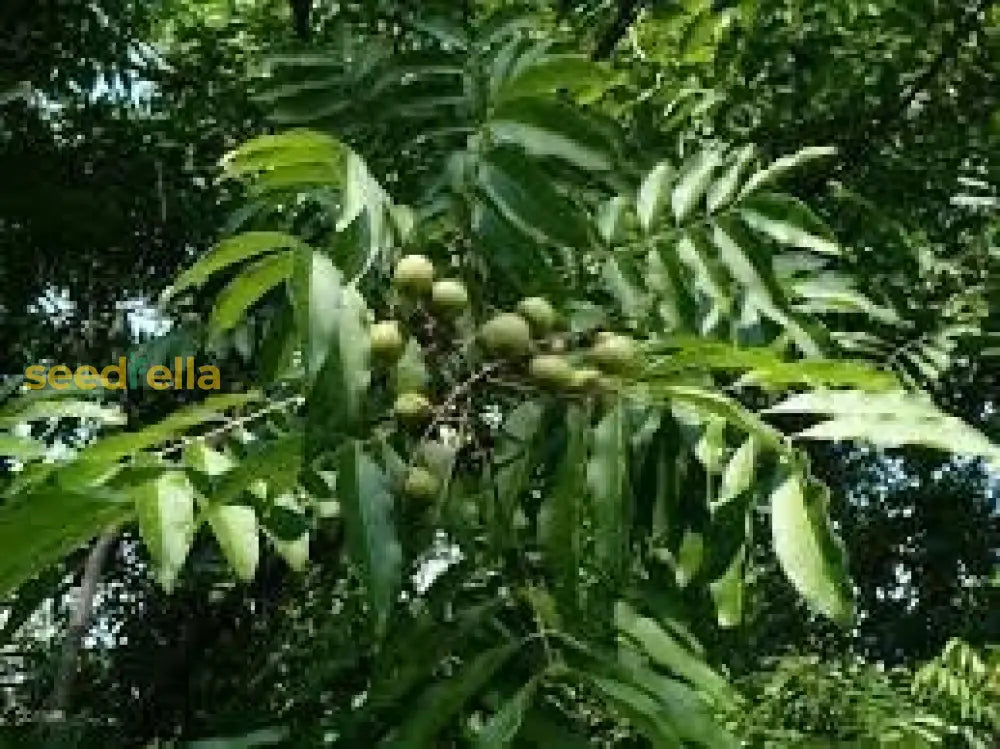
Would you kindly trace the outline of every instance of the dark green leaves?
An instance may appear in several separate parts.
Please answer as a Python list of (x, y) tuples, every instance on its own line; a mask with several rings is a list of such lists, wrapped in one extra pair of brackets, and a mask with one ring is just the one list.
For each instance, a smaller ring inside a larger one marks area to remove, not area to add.
[(594, 429), (591, 455), (587, 465), (587, 481), (593, 505), (595, 538), (598, 560), (611, 579), (617, 579), (625, 571), (627, 560), (629, 529), (629, 502), (626, 452), (627, 444), (626, 416), (624, 403), (619, 403), (609, 410)]
[(485, 156), (479, 169), (479, 187), (503, 217), (525, 234), (543, 243), (582, 248), (589, 245), (588, 219), (573, 203), (556, 189), (550, 177), (543, 172), (540, 167), (514, 148), (495, 148)]
[(362, 443), (353, 440), (345, 443), (339, 451), (337, 489), (345, 520), (351, 555), (364, 571), (364, 580), (376, 630), (384, 632), (400, 581), (402, 557), (392, 516), (393, 504), (386, 476), (378, 464), (367, 454)]

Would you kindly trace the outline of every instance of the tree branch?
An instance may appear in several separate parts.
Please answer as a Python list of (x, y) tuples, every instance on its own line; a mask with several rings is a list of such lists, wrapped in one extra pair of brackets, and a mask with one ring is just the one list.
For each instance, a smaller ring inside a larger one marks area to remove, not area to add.
[(104, 562), (115, 538), (115, 528), (108, 528), (100, 536), (92, 548), (85, 562), (77, 604), (72, 614), (68, 631), (63, 646), (50, 704), (51, 715), (54, 723), (63, 721), (76, 669), (77, 658), (85, 634), (89, 626), (93, 611), (94, 596)]

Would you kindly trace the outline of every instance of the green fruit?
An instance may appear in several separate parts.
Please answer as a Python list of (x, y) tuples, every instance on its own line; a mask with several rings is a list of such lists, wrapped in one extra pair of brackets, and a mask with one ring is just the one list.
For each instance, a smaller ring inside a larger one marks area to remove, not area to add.
[(569, 383), (569, 387), (574, 390), (589, 390), (597, 388), (600, 384), (601, 378), (601, 374), (599, 370), (591, 368), (583, 368), (572, 371)]
[(430, 291), (433, 283), (434, 273), (434, 267), (432, 263), (425, 255), (408, 255), (399, 260), (394, 271), (394, 281), (397, 286), (404, 291), (416, 294), (424, 294)]
[(413, 392), (399, 394), (394, 405), (394, 413), (399, 420), (407, 424), (418, 424), (426, 420), (432, 414), (432, 403), (421, 393)]
[(562, 356), (550, 354), (542, 354), (532, 358), (529, 365), (529, 375), (540, 384), (548, 387), (565, 388), (570, 385), (574, 372), (567, 360)]
[(435, 498), (439, 490), (439, 483), (436, 477), (426, 469), (421, 467), (413, 467), (409, 471), (406, 477), (403, 488), (404, 492), (408, 497), (425, 501), (431, 500)]
[(627, 336), (611, 333), (601, 333), (597, 338), (590, 352), (590, 357), (597, 366), (604, 371), (612, 373), (621, 373), (627, 371), (634, 365), (637, 355), (637, 350), (635, 342)]
[(440, 310), (448, 312), (457, 312), (465, 308), (468, 303), (468, 293), (465, 286), (461, 281), (448, 279), (435, 282), (432, 287), (431, 300), (434, 307)]
[(536, 334), (543, 334), (549, 332), (556, 324), (556, 312), (550, 303), (544, 297), (530, 297), (522, 300), (517, 307), (517, 311), (530, 323), (531, 327)]
[(530, 349), (531, 341), (530, 329), (526, 320), (519, 315), (511, 313), (502, 313), (490, 320), (482, 327), (480, 334), (484, 347), (491, 353), (508, 356), (517, 356), (527, 354)]
[(387, 360), (395, 360), (402, 353), (404, 346), (404, 340), (398, 322), (394, 320), (385, 320), (372, 325), (370, 329), (370, 342), (372, 355)]

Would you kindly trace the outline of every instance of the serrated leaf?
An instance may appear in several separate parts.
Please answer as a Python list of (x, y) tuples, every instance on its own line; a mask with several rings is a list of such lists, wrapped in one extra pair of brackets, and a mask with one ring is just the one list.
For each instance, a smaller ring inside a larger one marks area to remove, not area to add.
[(799, 475), (792, 475), (771, 495), (771, 517), (772, 543), (784, 573), (811, 607), (835, 621), (844, 624), (850, 623), (854, 616), (851, 584), (847, 573), (844, 552), (830, 525), (827, 498), (820, 488), (807, 485)]
[(204, 515), (219, 545), (224, 557), (237, 577), (244, 581), (253, 580), (259, 560), (259, 534), (256, 514), (253, 508), (241, 505), (210, 504), (204, 511)]
[(168, 592), (172, 591), (186, 558), (195, 534), (195, 504), (194, 489), (182, 471), (167, 471), (155, 480), (139, 488), (136, 494), (135, 504), (140, 534), (152, 560), (157, 581)]
[(380, 467), (367, 453), (360, 442), (350, 440), (339, 449), (338, 464), (337, 492), (343, 511), (351, 555), (364, 571), (364, 581), (376, 631), (382, 634), (385, 630), (400, 582), (402, 555), (392, 517), (393, 500), (390, 494), (387, 478)]

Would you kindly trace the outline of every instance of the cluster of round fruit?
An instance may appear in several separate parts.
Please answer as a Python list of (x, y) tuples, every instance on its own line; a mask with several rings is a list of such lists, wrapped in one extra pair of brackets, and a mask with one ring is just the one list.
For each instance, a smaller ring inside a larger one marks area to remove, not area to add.
[[(606, 375), (624, 373), (634, 365), (637, 353), (635, 342), (628, 336), (607, 332), (597, 333), (593, 345), (581, 356), (572, 356), (556, 351), (532, 354), (535, 340), (548, 340), (557, 326), (558, 315), (547, 299), (538, 296), (522, 299), (515, 311), (497, 314), (480, 328), (478, 338), (484, 350), (490, 355), (516, 360), (531, 355), (527, 368), (529, 377), (540, 386), (551, 389), (584, 392), (601, 389), (606, 383)], [(457, 315), (468, 305), (468, 292), (463, 282), (452, 279), (434, 280), (435, 270), (432, 262), (424, 255), (409, 255), (402, 258), (394, 268), (393, 283), (403, 293), (413, 298), (429, 298), (432, 309), (441, 314)], [(371, 325), (370, 338), (372, 356), (384, 362), (394, 362), (403, 352), (405, 341), (397, 320), (384, 320)], [(420, 391), (399, 392), (392, 411), (399, 422), (412, 427), (425, 423), (434, 411), (429, 399)], [(430, 499), (438, 494), (438, 480), (424, 468), (416, 466), (410, 469), (404, 484), (404, 492), (413, 498)], [(562, 339), (555, 337), (548, 342), (556, 344)], [(584, 361), (583, 366), (576, 366), (573, 361)]]
[[(604, 374), (621, 374), (631, 367), (636, 357), (636, 343), (628, 336), (607, 332), (599, 332), (593, 345), (584, 355), (584, 366), (574, 366), (573, 361), (582, 358), (568, 356), (562, 353), (537, 353), (530, 358), (528, 365), (528, 375), (541, 386), (562, 390), (583, 391), (598, 387), (604, 382)], [(548, 300), (542, 297), (529, 297), (519, 302), (516, 313), (500, 313), (481, 327), (480, 336), (483, 347), (491, 354), (513, 358), (529, 355), (532, 351), (534, 339), (544, 339), (554, 330), (558, 317)], [(564, 344), (559, 337), (552, 340), (555, 349)]]

